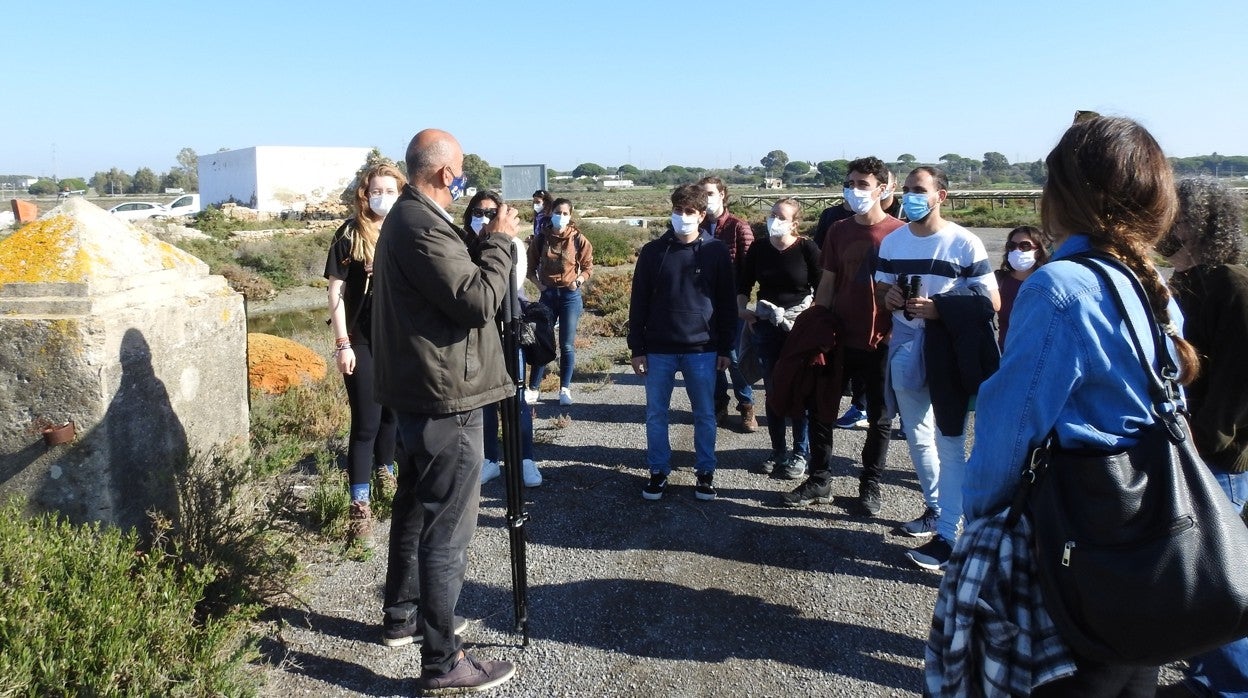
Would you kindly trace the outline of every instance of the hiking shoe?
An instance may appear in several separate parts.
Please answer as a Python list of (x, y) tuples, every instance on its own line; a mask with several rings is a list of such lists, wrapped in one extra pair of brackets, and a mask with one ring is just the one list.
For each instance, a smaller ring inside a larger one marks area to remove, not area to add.
[(866, 414), (860, 410), (857, 406), (851, 404), (849, 408), (841, 417), (836, 420), (835, 427), (845, 429), (860, 428), (866, 428), (869, 423)]
[(921, 568), (934, 571), (940, 571), (944, 569), (952, 555), (952, 543), (937, 534), (929, 541), (918, 548), (907, 551), (906, 557)]
[(371, 507), (368, 501), (353, 501), (350, 505), (347, 532), (348, 544), (357, 543), (366, 548), (373, 547)]
[(501, 472), (500, 463), (496, 461), (485, 459), (482, 465), (480, 483), (484, 484), (500, 476)]
[(511, 679), (515, 673), (515, 666), (512, 662), (501, 660), (478, 660), (472, 654), (465, 652), (450, 671), (443, 673), (423, 672), (419, 681), (419, 687), (422, 693), (430, 695), (443, 695), (484, 691), (502, 684)]
[(642, 495), (644, 499), (654, 501), (660, 500), (665, 492), (668, 482), (667, 474), (652, 472), (648, 483), (643, 489)]
[(829, 504), (832, 500), (830, 483), (821, 481), (812, 477), (807, 479), (793, 491), (782, 494), (781, 501), (782, 505), (795, 507), (818, 503), (823, 504)]
[(560, 405), (567, 406), (572, 405), (574, 402), (569, 388), (565, 387), (560, 389), (559, 402)]
[(900, 533), (909, 536), (919, 538), (926, 538), (935, 535), (936, 528), (936, 524), (939, 514), (933, 508), (929, 507), (925, 509), (922, 515), (914, 520), (904, 524), (897, 529)]
[(882, 497), (879, 484), (876, 480), (867, 480), (860, 483), (858, 504), (861, 511), (868, 515), (874, 516), (880, 513), (882, 506)]
[(522, 474), (523, 482), (526, 487), (537, 487), (541, 485), (543, 481), (542, 476), (535, 461), (531, 459), (524, 459), (522, 462)]
[(773, 451), (758, 467), (758, 472), (768, 475), (772, 474), (775, 469), (785, 461), (785, 451)]
[(801, 479), (806, 475), (807, 467), (807, 459), (805, 455), (795, 452), (791, 452), (781, 466), (780, 474), (784, 479), (795, 480)]
[(536, 405), (540, 396), (540, 389), (535, 389), (525, 388), (523, 396), (524, 402), (529, 405)]
[[(418, 642), (423, 642), (424, 638), (420, 614), (417, 612), (412, 614), (406, 622), (395, 624), (385, 624), (383, 628), (382, 643), (388, 647), (399, 647)], [(462, 635), (468, 627), (468, 622), (466, 618), (456, 615), (455, 620), (454, 632), (458, 635)]]
[(698, 473), (696, 476), (695, 497), (700, 500), (705, 501), (710, 501), (717, 498), (717, 493), (713, 485), (713, 472), (707, 472), (705, 473)]
[(397, 479), (393, 471), (393, 465), (379, 466), (375, 471), (376, 489), (379, 497), (393, 498), (397, 490)]
[(746, 433), (755, 433), (758, 429), (758, 424), (755, 413), (754, 405), (751, 403), (738, 403), (737, 408), (741, 415), (741, 428)]

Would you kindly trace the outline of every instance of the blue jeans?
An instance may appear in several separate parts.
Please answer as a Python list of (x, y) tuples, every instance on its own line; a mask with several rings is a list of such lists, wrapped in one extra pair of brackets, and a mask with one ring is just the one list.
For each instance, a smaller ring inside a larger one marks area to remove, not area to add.
[[(541, 293), (540, 302), (551, 310), (557, 322), (560, 348), (559, 364), (560, 368), (560, 388), (567, 388), (571, 385), (575, 364), (575, 350), (574, 343), (578, 324), (583, 311), (583, 299), (579, 289), (551, 287)], [(542, 366), (532, 370), (528, 384), (530, 389), (537, 389), (545, 375), (546, 367)]]
[(730, 400), (728, 396), (729, 379), (731, 379), (731, 386), (739, 404), (753, 404), (753, 394), (752, 387), (745, 379), (740, 369), (737, 345), (735, 340), (741, 336), (744, 320), (738, 319), (735, 331), (734, 340), (729, 356), (730, 364), (727, 371), (716, 372), (714, 396), (718, 405), (727, 405)]
[(671, 471), (671, 451), (669, 435), (670, 404), (677, 371), (682, 375), (693, 413), (695, 457), (695, 472), (712, 474), (716, 467), (715, 444), (717, 431), (714, 407), (714, 386), (717, 355), (714, 351), (688, 354), (648, 354), (648, 370), (645, 376), (647, 454), (647, 462), (651, 472), (667, 474)]
[(454, 612), (462, 589), (467, 563), (466, 550), (476, 528), (479, 509), (482, 454), (481, 409), (445, 415), (427, 415), (398, 411), (398, 430), (402, 445), (397, 490), (394, 496), (388, 562), (384, 591), (383, 613), (388, 624), (403, 624), (419, 611), (421, 615), (425, 640), (421, 649), (422, 667), (441, 673), (451, 670), (463, 642), (454, 631)]
[[(936, 533), (951, 543), (957, 539), (957, 528), (962, 515), (962, 491), (966, 468), (965, 431), (960, 436), (943, 436), (936, 427), (929, 390), (926, 385), (918, 390), (907, 390), (894, 384), (893, 388), (901, 418), (906, 426), (906, 434), (911, 456), (927, 506), (939, 512)], [(895, 363), (901, 359), (899, 354), (894, 357)], [(900, 369), (893, 369), (895, 376)]]
[[(753, 336), (761, 369), (765, 389), (770, 395), (773, 370), (788, 332), (777, 327), (766, 321), (757, 321), (753, 327)], [(764, 408), (773, 453), (781, 453), (786, 450), (785, 439), (785, 417), (775, 412), (768, 403)], [(791, 418), (793, 438), (794, 451), (808, 458), (810, 453), (809, 410), (802, 417)]]
[[(1237, 698), (1248, 698), (1248, 638), (1243, 638), (1190, 659), (1185, 681), (1200, 686), (1207, 692), (1217, 696)], [(1248, 473), (1230, 473), (1215, 471), (1214, 476), (1238, 511), (1242, 512), (1248, 499)]]

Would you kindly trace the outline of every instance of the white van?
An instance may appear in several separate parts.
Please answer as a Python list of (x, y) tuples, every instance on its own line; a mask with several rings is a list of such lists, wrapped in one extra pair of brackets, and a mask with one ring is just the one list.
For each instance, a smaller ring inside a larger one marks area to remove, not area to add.
[(179, 197), (165, 207), (166, 211), (165, 215), (172, 217), (191, 215), (195, 214), (201, 211), (200, 194), (187, 194)]

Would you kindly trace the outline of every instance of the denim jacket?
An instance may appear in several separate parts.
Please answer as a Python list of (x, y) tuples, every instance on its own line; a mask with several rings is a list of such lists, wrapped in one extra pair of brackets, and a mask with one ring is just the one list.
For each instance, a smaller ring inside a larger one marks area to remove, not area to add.
[[(967, 465), (964, 489), (964, 510), (968, 521), (993, 514), (1006, 507), (1017, 485), (1026, 455), (1055, 428), (1061, 446), (1114, 450), (1130, 448), (1153, 419), (1147, 380), (1112, 295), (1103, 290), (1100, 278), (1091, 270), (1060, 259), (1092, 248), (1086, 235), (1071, 235), (1053, 255), (1053, 260), (1041, 267), (1024, 282), (1015, 301), (1009, 333), (999, 370), (981, 385), (977, 403), (974, 446)], [(1156, 367), (1147, 318), (1128, 279), (1110, 269), (1151, 363)], [(1173, 298), (1169, 305), (1170, 321), (1180, 327), (1183, 319)]]

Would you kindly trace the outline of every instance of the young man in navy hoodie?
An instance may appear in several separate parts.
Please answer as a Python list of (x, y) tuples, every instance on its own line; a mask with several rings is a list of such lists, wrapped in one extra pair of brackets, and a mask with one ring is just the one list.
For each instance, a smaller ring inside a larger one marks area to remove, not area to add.
[(644, 378), (646, 395), (647, 461), (651, 475), (642, 495), (647, 500), (660, 500), (666, 490), (670, 471), (669, 408), (677, 370), (684, 379), (693, 414), (695, 455), (696, 497), (703, 501), (717, 498), (714, 486), (716, 423), (714, 400), (716, 374), (728, 368), (736, 321), (736, 306), (731, 257), (725, 244), (700, 230), (707, 212), (707, 194), (700, 186), (689, 184), (678, 187), (672, 194), (671, 228), (660, 238), (644, 245), (638, 257), (632, 283), (628, 342), (634, 371)]

